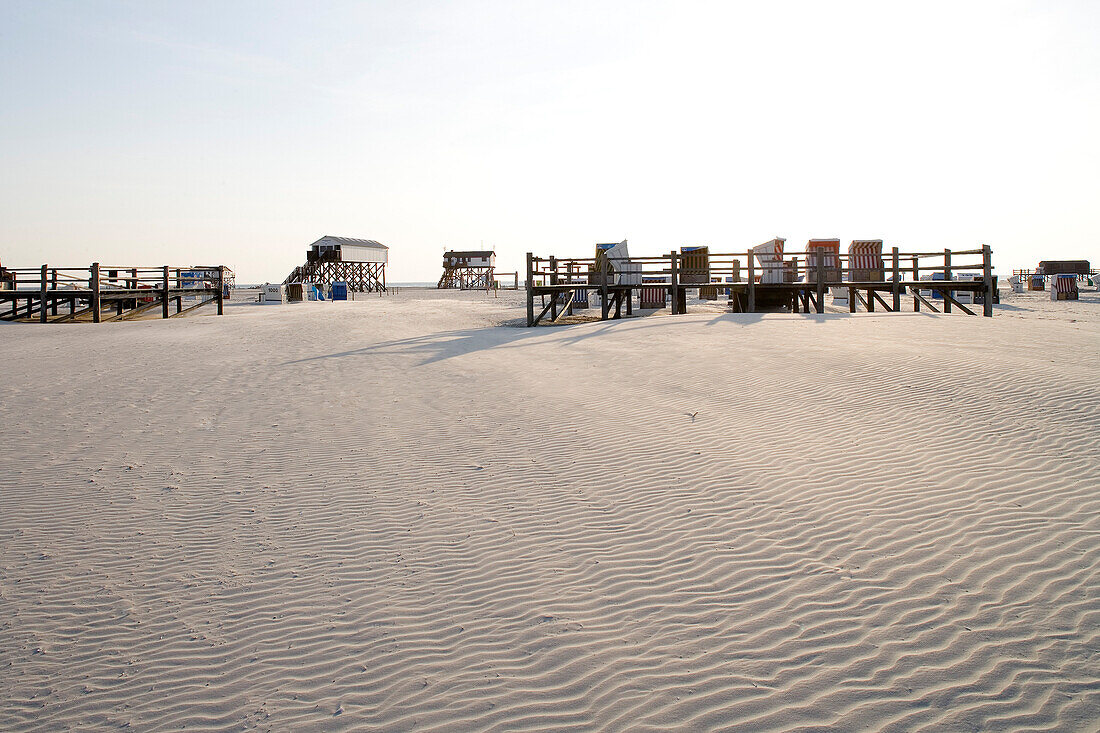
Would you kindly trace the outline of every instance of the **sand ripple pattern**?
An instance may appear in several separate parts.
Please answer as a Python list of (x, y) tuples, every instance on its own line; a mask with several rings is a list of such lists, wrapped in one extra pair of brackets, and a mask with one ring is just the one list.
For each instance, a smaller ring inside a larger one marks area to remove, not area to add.
[[(7, 419), (0, 463), (0, 730), (105, 729), (470, 731), (567, 730), (1090, 730), (1100, 718), (1100, 329), (1066, 321), (1045, 322), (1046, 347), (1015, 338), (1021, 320), (921, 316), (700, 315), (530, 330), (495, 327), (517, 304), (456, 297), (450, 310), (409, 297), (331, 308), (233, 309), (224, 319), (6, 331), (9, 375), (0, 389)], [(94, 378), (85, 380), (49, 353), (60, 346), (86, 355)]]

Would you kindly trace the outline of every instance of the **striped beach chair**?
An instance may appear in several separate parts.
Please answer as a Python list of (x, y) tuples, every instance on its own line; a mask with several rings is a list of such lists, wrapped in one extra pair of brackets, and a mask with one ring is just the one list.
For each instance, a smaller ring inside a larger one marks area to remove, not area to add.
[(1041, 291), (1045, 290), (1045, 277), (1041, 274), (1031, 274), (1028, 279), (1028, 291)]
[(783, 257), (785, 238), (776, 238), (752, 248), (752, 253), (759, 262), (761, 267), (760, 284), (779, 284), (787, 281), (788, 269), (785, 265)]
[(1064, 300), (1079, 300), (1079, 291), (1076, 274), (1057, 274), (1052, 277), (1051, 288), (1051, 301)]
[[(642, 277), (642, 285), (639, 290), (639, 308), (644, 309), (660, 309), (665, 307), (668, 291), (668, 280), (663, 277)], [(661, 286), (654, 286), (655, 283), (661, 283)]]
[(883, 240), (853, 240), (848, 248), (849, 258), (849, 281), (881, 282), (885, 280), (885, 270), (882, 258), (882, 252)]
[(839, 264), (839, 257), (840, 239), (810, 239), (807, 244), (806, 275), (806, 282), (817, 283), (818, 265), (820, 259), (824, 272), (824, 278), (826, 282), (838, 282), (842, 279)]

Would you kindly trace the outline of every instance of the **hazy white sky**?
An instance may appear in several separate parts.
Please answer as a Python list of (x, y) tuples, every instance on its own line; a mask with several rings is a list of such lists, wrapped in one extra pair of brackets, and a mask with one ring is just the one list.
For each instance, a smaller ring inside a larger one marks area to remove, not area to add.
[(225, 263), (245, 282), (278, 281), (303, 260), (306, 246), (324, 233), (376, 239), (390, 246), (390, 281), (436, 280), (444, 248), (494, 247), (502, 270), (521, 269), (524, 252), (589, 256), (594, 242), (629, 239), (634, 254), (656, 254), (689, 243), (739, 251), (779, 234), (791, 248), (811, 237), (880, 238), (903, 249), (969, 248), (988, 242), (1000, 273), (1051, 258), (1088, 258), (1100, 266), (1100, 1), (820, 2), (519, 2), (201, 2), (0, 0), (0, 260), (9, 265), (164, 264)]

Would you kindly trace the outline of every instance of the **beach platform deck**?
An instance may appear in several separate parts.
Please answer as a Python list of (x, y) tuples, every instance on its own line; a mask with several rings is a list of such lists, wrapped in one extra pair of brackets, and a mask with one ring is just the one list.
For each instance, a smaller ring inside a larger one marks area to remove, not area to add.
[[(752, 252), (720, 254), (689, 254), (694, 267), (684, 268), (685, 254), (674, 252), (654, 257), (630, 257), (630, 263), (642, 266), (640, 271), (616, 274), (614, 259), (540, 257), (527, 253), (528, 327), (555, 322), (573, 313), (575, 294), (581, 291), (599, 295), (601, 321), (632, 315), (634, 292), (652, 288), (664, 289), (671, 314), (687, 313), (687, 290), (710, 291), (711, 299), (726, 294), (731, 312), (745, 312), (789, 308), (792, 312), (825, 313), (825, 296), (836, 289), (848, 291), (848, 312), (900, 312), (909, 301), (913, 310), (950, 313), (956, 309), (968, 315), (992, 316), (996, 290), (990, 246), (975, 250), (903, 253), (894, 247), (876, 270), (881, 279), (867, 278), (867, 270), (856, 266), (854, 255), (836, 254), (830, 267), (822, 257), (814, 266), (807, 264), (816, 252), (796, 252), (782, 265), (759, 266)], [(958, 298), (958, 293), (974, 293), (969, 305)], [(537, 311), (536, 298), (542, 299)]]
[(219, 316), (223, 314), (226, 278), (224, 266), (208, 267), (142, 267), (104, 266), (94, 263), (88, 268), (61, 268), (44, 265), (39, 268), (6, 268), (0, 275), (0, 320), (30, 322), (103, 322), (134, 319), (159, 312), (162, 318), (181, 316), (209, 304), (215, 305)]

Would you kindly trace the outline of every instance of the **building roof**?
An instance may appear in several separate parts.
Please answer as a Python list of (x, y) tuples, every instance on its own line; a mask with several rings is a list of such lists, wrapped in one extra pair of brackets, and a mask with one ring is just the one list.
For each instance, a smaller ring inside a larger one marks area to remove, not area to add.
[(444, 253), (444, 257), (466, 257), (483, 258), (495, 255), (495, 251), (490, 250), (486, 251), (448, 251)]
[(312, 244), (311, 247), (323, 244), (331, 244), (350, 245), (374, 248), (388, 250), (387, 246), (373, 240), (369, 240), (328, 235), (321, 238)]

